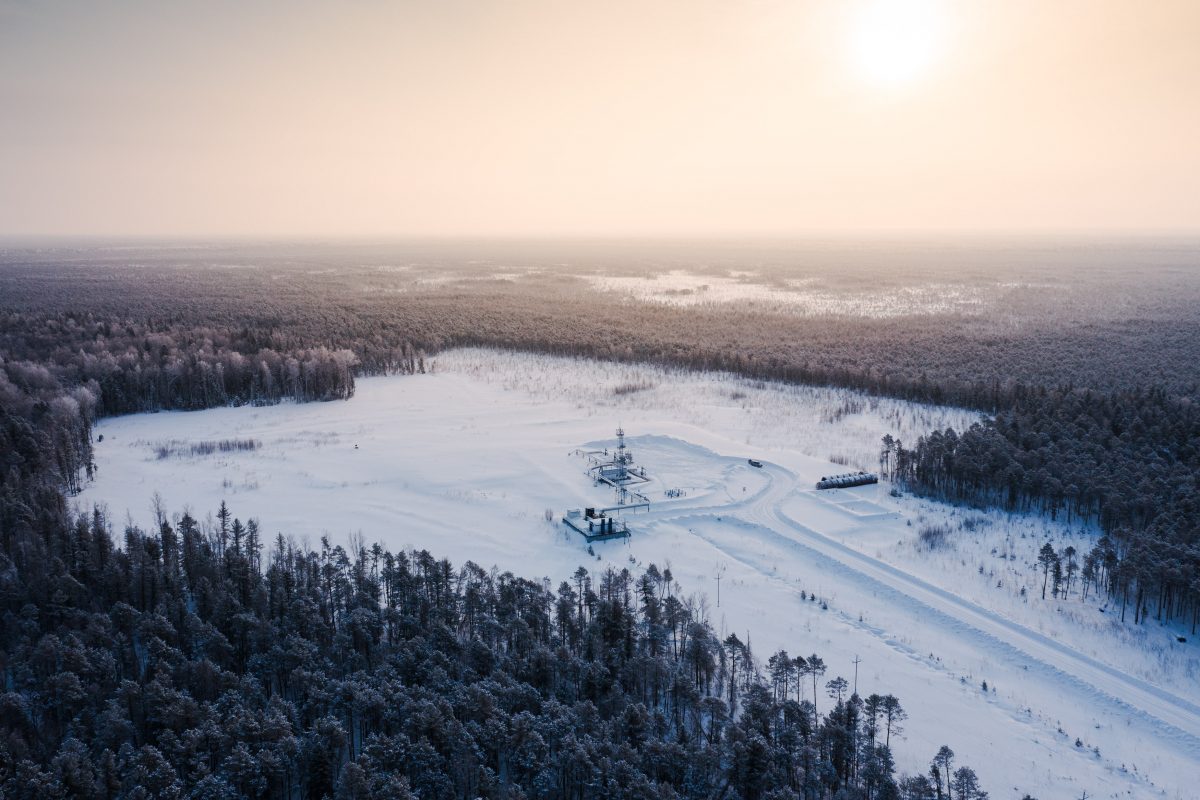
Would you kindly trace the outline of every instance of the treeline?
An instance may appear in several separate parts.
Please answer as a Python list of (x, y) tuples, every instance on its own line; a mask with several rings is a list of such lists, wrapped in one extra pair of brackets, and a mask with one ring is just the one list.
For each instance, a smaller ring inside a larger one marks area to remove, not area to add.
[(693, 599), (683, 596), (668, 571), (577, 573), (557, 585), (435, 559), (426, 551), (392, 553), (375, 544), (305, 550), (280, 535), (267, 555), (255, 521), (242, 523), (223, 504), (211, 526), (159, 513), (156, 531), (127, 527), (118, 549), (101, 513), (19, 526), (2, 553), (0, 656), (6, 682), (0, 698), (0, 794), (9, 798), (447, 798), (879, 798), (977, 800), (985, 797), (971, 768), (957, 765), (948, 746), (917, 776), (897, 776), (890, 746), (907, 714), (894, 696), (854, 695), (840, 676), (826, 681), (823, 660), (773, 655), (765, 676), (747, 641), (717, 637)]
[(54, 386), (86, 387), (96, 400), (98, 414), (108, 415), (169, 409), (190, 410), (226, 405), (272, 404), (288, 398), (298, 401), (344, 399), (353, 395), (356, 357), (350, 350), (310, 344), (299, 345), (269, 331), (186, 326), (178, 323), (163, 328), (132, 321), (97, 320), (89, 315), (48, 316), (13, 313), (0, 316), (0, 354), (10, 383), (20, 390), (52, 390)]
[(35, 490), (53, 493), (61, 491), (76, 492), (92, 473), (92, 428), (99, 400), (99, 388), (60, 382), (46, 367), (28, 362), (6, 362), (0, 357), (0, 536), (9, 530), (12, 519), (27, 493)]
[[(919, 493), (953, 501), (1018, 510), (1034, 510), (1071, 521), (1098, 522), (1105, 535), (1079, 563), (1088, 581), (1120, 603), (1122, 620), (1130, 606), (1135, 621), (1187, 620), (1194, 634), (1200, 621), (1200, 410), (1193, 399), (1173, 396), (1157, 388), (1107, 394), (1083, 390), (1040, 391), (962, 432), (951, 430), (932, 432), (910, 448), (885, 436), (880, 465), (886, 475)], [(1049, 574), (1054, 562), (1043, 564)]]

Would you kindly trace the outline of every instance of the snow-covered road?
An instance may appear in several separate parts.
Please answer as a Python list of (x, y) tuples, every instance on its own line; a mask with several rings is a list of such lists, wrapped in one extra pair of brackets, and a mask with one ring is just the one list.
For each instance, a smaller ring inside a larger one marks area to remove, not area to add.
[[(943, 625), (948, 636), (970, 637), (980, 649), (1025, 669), (1046, 671), (1059, 681), (1065, 681), (1093, 702), (1101, 701), (1116, 704), (1154, 720), (1162, 735), (1171, 737), (1178, 745), (1200, 757), (1200, 706), (1190, 700), (1096, 660), (1063, 643), (1017, 623), (815, 531), (784, 511), (784, 504), (800, 487), (798, 476), (778, 464), (765, 463), (762, 470), (769, 480), (765, 486), (747, 498), (715, 505), (698, 502), (656, 510), (648, 515), (650, 522), (683, 524), (692, 519), (730, 517), (746, 521), (759, 536), (781, 540), (808, 560), (818, 559), (824, 569), (837, 569), (842, 579), (858, 582), (870, 591), (886, 593), (890, 602), (904, 605), (927, 625)], [(755, 565), (743, 556), (744, 542), (722, 542), (720, 537), (705, 537), (711, 544), (744, 563)]]

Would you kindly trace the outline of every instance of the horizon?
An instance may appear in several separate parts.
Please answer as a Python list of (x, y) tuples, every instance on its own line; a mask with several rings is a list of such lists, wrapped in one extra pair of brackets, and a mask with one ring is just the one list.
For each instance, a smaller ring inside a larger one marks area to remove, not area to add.
[(1200, 228), (1195, 229), (1127, 230), (1106, 229), (1066, 230), (936, 230), (814, 231), (773, 234), (690, 234), (680, 233), (634, 234), (617, 233), (503, 234), (381, 234), (365, 233), (325, 234), (272, 234), (167, 233), (153, 234), (112, 233), (28, 234), (0, 233), (0, 249), (56, 248), (61, 246), (131, 248), (159, 245), (175, 247), (269, 246), (276, 245), (343, 246), (373, 246), (499, 244), (504, 245), (574, 243), (605, 245), (697, 246), (702, 245), (768, 247), (786, 247), (812, 245), (865, 246), (876, 244), (926, 245), (985, 244), (1061, 244), (1200, 245)]

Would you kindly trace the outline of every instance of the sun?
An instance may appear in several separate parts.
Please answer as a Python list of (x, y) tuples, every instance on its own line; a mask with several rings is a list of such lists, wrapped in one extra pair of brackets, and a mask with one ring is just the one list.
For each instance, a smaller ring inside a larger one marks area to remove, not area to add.
[(945, 15), (937, 0), (864, 0), (851, 23), (850, 55), (855, 68), (863, 80), (878, 87), (899, 87), (907, 85), (927, 74), (938, 59), (944, 44)]

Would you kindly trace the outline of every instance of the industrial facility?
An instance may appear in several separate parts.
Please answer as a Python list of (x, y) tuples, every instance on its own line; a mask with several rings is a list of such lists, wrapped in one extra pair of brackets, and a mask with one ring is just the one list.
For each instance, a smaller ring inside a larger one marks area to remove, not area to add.
[(569, 510), (563, 519), (563, 523), (568, 527), (584, 536), (588, 542), (616, 538), (624, 538), (630, 535), (627, 523), (608, 515), (613, 509), (601, 509), (587, 508)]
[(585, 537), (588, 542), (606, 539), (628, 537), (630, 533), (627, 523), (615, 515), (640, 509), (649, 511), (650, 507), (649, 497), (637, 489), (651, 480), (644, 467), (635, 465), (632, 452), (626, 444), (624, 430), (619, 426), (616, 431), (617, 447), (610, 452), (609, 448), (589, 451), (576, 450), (576, 454), (584, 457), (588, 465), (584, 472), (592, 480), (594, 485), (612, 487), (615, 504), (607, 508), (570, 509), (562, 519), (564, 525)]
[(862, 471), (832, 476), (823, 476), (816, 484), (816, 488), (820, 490), (838, 488), (845, 488), (878, 483), (878, 478), (875, 474)]
[(643, 507), (649, 509), (649, 497), (633, 488), (649, 481), (645, 468), (634, 465), (632, 451), (626, 446), (624, 428), (618, 427), (616, 431), (618, 446), (610, 453), (608, 449), (584, 453), (589, 463), (587, 473), (597, 485), (605, 484), (613, 488), (616, 506)]

